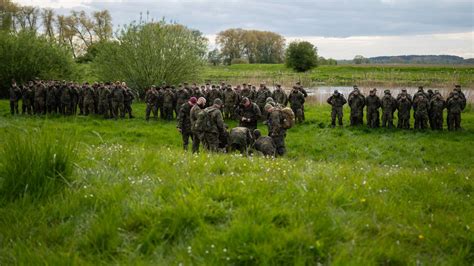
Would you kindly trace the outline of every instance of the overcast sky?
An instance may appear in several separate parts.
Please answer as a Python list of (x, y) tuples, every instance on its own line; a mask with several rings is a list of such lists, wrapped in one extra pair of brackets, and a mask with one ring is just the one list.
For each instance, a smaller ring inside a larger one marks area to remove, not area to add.
[(450, 54), (470, 58), (474, 57), (474, 1), (470, 0), (292, 0), (260, 0), (256, 1), (244, 0), (188, 0), (184, 1), (176, 0), (141, 1), (123, 0), (103, 0), (99, 1), (89, 0), (21, 0), (14, 1), (22, 4), (54, 8), (59, 13), (67, 13), (72, 9), (82, 9), (87, 11), (107, 9), (112, 13), (114, 27), (138, 19), (140, 12), (149, 12), (149, 18), (159, 19), (163, 17), (201, 31), (208, 36), (212, 45), (216, 34), (220, 31), (230, 28), (256, 29), (273, 31), (281, 34), (290, 41), (295, 39), (312, 41), (318, 48), (320, 55), (339, 59), (350, 59), (359, 54), (367, 57), (385, 55), (424, 54)]

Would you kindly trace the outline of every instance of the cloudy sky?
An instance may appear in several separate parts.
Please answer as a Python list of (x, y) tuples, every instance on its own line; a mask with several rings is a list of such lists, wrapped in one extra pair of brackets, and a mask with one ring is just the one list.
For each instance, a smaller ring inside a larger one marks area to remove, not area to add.
[(318, 47), (320, 55), (340, 59), (350, 59), (359, 54), (367, 57), (386, 55), (425, 54), (450, 54), (468, 58), (474, 57), (474, 1), (470, 0), (260, 0), (256, 1), (244, 0), (161, 0), (154, 1), (110, 0), (16, 0), (21, 4), (55, 8), (57, 13), (67, 13), (72, 9), (82, 9), (88, 11), (107, 9), (112, 13), (114, 26), (128, 23), (139, 18), (140, 11), (146, 14), (149, 10), (149, 18), (171, 20), (201, 31), (210, 38), (211, 44), (219, 31), (234, 27), (274, 31), (281, 34), (288, 40), (309, 40)]

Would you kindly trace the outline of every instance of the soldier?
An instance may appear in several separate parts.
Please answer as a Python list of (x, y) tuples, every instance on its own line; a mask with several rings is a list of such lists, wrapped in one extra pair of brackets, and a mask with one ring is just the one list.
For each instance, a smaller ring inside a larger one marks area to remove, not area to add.
[(175, 109), (176, 117), (178, 117), (181, 106), (188, 101), (190, 97), (189, 93), (186, 88), (185, 89), (181, 83), (180, 85), (179, 83), (178, 88), (175, 93), (176, 108)]
[(452, 96), (449, 100), (447, 104), (448, 112), (448, 117), (450, 117), (449, 121), (450, 125), (448, 126), (449, 130), (460, 130), (461, 128), (461, 113), (463, 110), (465, 106), (465, 102), (458, 91), (455, 91)]
[[(86, 81), (83, 85), (83, 86), (77, 88), (78, 92), (77, 105), (79, 108), (79, 115), (84, 115), (85, 111), (85, 106), (84, 101), (86, 90), (90, 89), (89, 88), (89, 83), (87, 82)], [(92, 102), (92, 106), (93, 104), (93, 99), (92, 94), (89, 98)], [(87, 103), (90, 104), (91, 104), (91, 102)]]
[(261, 136), (261, 132), (257, 129), (255, 129), (253, 133), (255, 141), (253, 145), (253, 149), (265, 156), (275, 156), (276, 152), (276, 148), (272, 138), (269, 136)]
[(74, 114), (74, 116), (77, 112), (77, 109), (79, 101), (79, 90), (77, 85), (73, 83), (70, 89), (70, 92), (72, 100), (72, 106), (71, 111), (72, 109), (72, 114)]
[(177, 128), (180, 133), (181, 133), (183, 142), (183, 147), (186, 152), (188, 150), (189, 138), (193, 139), (192, 138), (191, 121), (190, 116), (192, 107), (197, 103), (197, 99), (195, 97), (191, 97), (188, 101), (188, 102), (182, 104), (179, 111), (177, 119)]
[(274, 107), (270, 104), (266, 104), (265, 107), (266, 112), (269, 114), (267, 122), (268, 129), (269, 135), (272, 139), (276, 147), (276, 156), (282, 156), (286, 153), (285, 140), (286, 134), (286, 130), (282, 126), (284, 118), (279, 107)]
[[(300, 81), (298, 81), (297, 83), (296, 81), (296, 86), (297, 86), (299, 91), (303, 94), (304, 98), (307, 98), (308, 95), (306, 91), (303, 86), (302, 86)], [(305, 114), (304, 105), (303, 103), (302, 110), (302, 116), (304, 122), (305, 119)]]
[(347, 102), (343, 95), (341, 94), (336, 90), (335, 90), (333, 95), (331, 96), (327, 99), (327, 103), (331, 105), (332, 106), (331, 119), (332, 120), (331, 124), (333, 128), (335, 127), (336, 123), (336, 118), (337, 116), (339, 126), (342, 127), (343, 125), (343, 120), (342, 122), (343, 116), (343, 107)]
[(46, 90), (46, 100), (45, 98), (46, 105), (46, 112), (49, 113), (54, 113), (55, 111), (55, 101), (56, 99), (55, 86), (53, 83), (49, 83)]
[(412, 105), (411, 97), (409, 94), (401, 92), (403, 93), (397, 97), (398, 121), (398, 126), (396, 126), (400, 129), (410, 129), (410, 113)]
[(254, 103), (248, 98), (244, 97), (241, 101), (241, 102), (239, 106), (236, 110), (236, 115), (239, 121), (239, 126), (248, 128), (252, 131), (257, 128), (257, 123), (261, 116), (261, 112), (258, 106)]
[[(459, 85), (455, 85), (455, 87), (453, 91), (449, 94), (447, 100), (446, 98), (446, 103), (448, 103), (451, 98), (453, 98), (455, 92), (458, 92), (458, 96), (461, 100), (462, 104), (462, 109), (463, 111), (466, 106), (466, 102), (467, 104), (466, 98), (464, 94), (461, 90), (461, 86)], [(454, 125), (454, 123), (451, 123), (450, 120), (451, 119), (450, 114), (449, 106), (447, 106), (448, 111), (447, 120), (448, 130), (453, 130), (449, 127), (452, 125)]]
[(284, 107), (287, 106), (288, 101), (288, 97), (286, 93), (282, 89), (280, 84), (276, 84), (276, 87), (272, 94), (272, 97), (276, 102), (277, 103)]
[(204, 97), (200, 97), (199, 99), (198, 97), (197, 103), (191, 108), (190, 113), (190, 119), (192, 135), (193, 146), (192, 147), (192, 152), (195, 153), (199, 152), (199, 147), (201, 142), (202, 143), (207, 147), (205, 143), (205, 130), (207, 126), (205, 125), (199, 125), (198, 122), (198, 116), (203, 112), (206, 105), (206, 100)]
[(360, 93), (357, 87), (356, 88), (350, 95), (349, 93), (348, 102), (351, 110), (350, 115), (350, 124), (351, 126), (355, 126), (362, 125), (363, 123), (363, 109), (365, 105), (365, 100), (364, 96)]
[(382, 114), (382, 127), (386, 127), (391, 128), (394, 126), (393, 123), (393, 116), (395, 109), (396, 111), (397, 103), (395, 99), (392, 95), (391, 96), (390, 90), (384, 90), (384, 95), (381, 100)]
[(158, 116), (158, 94), (156, 90), (156, 86), (152, 85), (150, 89), (146, 92), (145, 98), (146, 108), (146, 118), (145, 116), (146, 121), (149, 121), (150, 113), (151, 112), (153, 112), (154, 119), (157, 120)]
[(205, 140), (207, 144), (210, 151), (217, 152), (219, 148), (219, 142), (220, 144), (219, 137), (225, 132), (225, 127), (221, 110), (223, 104), (221, 100), (217, 98), (212, 106), (206, 108), (204, 111), (206, 113), (209, 120), (209, 126), (205, 133)]
[(32, 107), (33, 95), (33, 91), (31, 90), (32, 84), (32, 82), (30, 82), (29, 85), (23, 86), (23, 88), (21, 92), (22, 94), (22, 114), (26, 114), (24, 113), (31, 114), (32, 112)]
[(165, 115), (163, 106), (164, 102), (163, 101), (164, 91), (166, 90), (166, 86), (162, 86), (164, 87), (158, 87), (156, 88), (158, 100), (158, 104), (157, 107), (159, 111), (160, 117), (161, 119), (165, 119)]
[(399, 101), (403, 95), (405, 95), (407, 99), (411, 102), (412, 102), (412, 98), (410, 94), (409, 95), (406, 89), (402, 89), (400, 93), (398, 94), (396, 99), (398, 103)]
[(94, 103), (95, 93), (94, 88), (89, 85), (90, 84), (86, 82), (82, 88), (82, 95), (83, 100), (82, 100), (84, 116), (85, 115), (93, 114), (95, 111), (95, 107)]
[(251, 89), (247, 86), (248, 85), (244, 83), (243, 86), (243, 90), (242, 88), (240, 96), (241, 98), (245, 98), (252, 99), (253, 97), (253, 95)]
[(120, 115), (120, 119), (125, 117), (124, 108), (124, 90), (120, 82), (117, 81), (111, 92), (112, 102), (112, 112), (113, 118), (117, 119)]
[(305, 100), (303, 93), (299, 90), (297, 86), (294, 86), (292, 91), (289, 96), (289, 100), (291, 108), (292, 109), (294, 113), (296, 118), (296, 122), (299, 123), (303, 122), (303, 107)]
[(71, 115), (72, 113), (72, 92), (71, 94), (72, 88), (72, 83), (69, 82), (66, 86), (64, 86), (61, 92), (61, 109), (62, 107), (61, 113), (64, 115)]
[(231, 86), (229, 84), (225, 90), (223, 95), (224, 105), (224, 116), (226, 119), (230, 119), (235, 117), (235, 113), (234, 112), (236, 107), (238, 103), (238, 97), (237, 93), (233, 90)]
[(376, 95), (376, 89), (374, 88), (375, 89), (371, 90), (365, 101), (367, 106), (366, 110), (367, 122), (367, 126), (370, 128), (378, 128), (380, 123), (379, 120), (379, 109), (381, 106), (381, 102), (380, 98)]
[(443, 111), (446, 105), (441, 95), (437, 90), (433, 95), (430, 102), (430, 111), (431, 119), (430, 124), (433, 130), (442, 130), (443, 126)]
[(35, 100), (35, 113), (38, 114), (45, 114), (46, 112), (45, 105), (46, 91), (46, 87), (43, 83), (43, 82), (38, 80), (35, 87), (35, 91), (34, 96), (35, 94), (34, 102)]
[(221, 92), (219, 88), (214, 85), (212, 85), (212, 87), (210, 91), (209, 92), (208, 97), (208, 101), (211, 105), (213, 103), (215, 99), (222, 99), (223, 97)]
[(256, 99), (255, 101), (261, 111), (264, 110), (265, 103), (267, 98), (272, 96), (272, 94), (270, 90), (268, 89), (264, 83), (261, 83), (259, 89), (256, 94)]
[(126, 114), (128, 113), (130, 119), (135, 117), (132, 114), (132, 103), (135, 98), (135, 97), (131, 89), (127, 86), (125, 82), (122, 83), (122, 84), (124, 88), (124, 113)]
[(164, 91), (163, 94), (163, 113), (164, 117), (162, 117), (166, 120), (172, 120), (173, 118), (173, 105), (175, 101), (175, 96), (174, 94), (168, 86)]
[(112, 97), (110, 87), (110, 83), (106, 83), (106, 84), (100, 87), (99, 98), (99, 108), (104, 116), (105, 120), (113, 116), (111, 110), (111, 103)]
[(413, 107), (415, 111), (415, 123), (414, 128), (417, 129), (421, 129), (423, 130), (427, 128), (429, 105), (427, 97), (421, 94), (418, 94), (414, 100)]
[(10, 107), (11, 115), (18, 114), (19, 114), (18, 102), (21, 96), (21, 91), (17, 84), (15, 80), (12, 81), (12, 85), (10, 88), (9, 93)]
[(253, 143), (253, 140), (252, 133), (248, 128), (244, 127), (236, 127), (231, 130), (229, 136), (229, 152), (232, 152), (236, 150), (239, 150), (241, 154), (249, 155), (248, 154), (249, 149)]

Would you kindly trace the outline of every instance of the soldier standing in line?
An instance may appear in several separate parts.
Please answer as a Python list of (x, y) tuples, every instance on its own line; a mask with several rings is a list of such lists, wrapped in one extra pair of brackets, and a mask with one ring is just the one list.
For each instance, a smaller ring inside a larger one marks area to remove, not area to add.
[(332, 96), (331, 96), (327, 99), (327, 103), (331, 105), (332, 109), (331, 116), (331, 126), (334, 128), (336, 125), (336, 118), (337, 116), (339, 126), (342, 127), (343, 125), (343, 107), (347, 102), (343, 95), (336, 90), (335, 90)]
[(366, 110), (367, 122), (367, 126), (370, 128), (378, 128), (380, 124), (379, 117), (379, 109), (381, 106), (381, 102), (380, 98), (376, 95), (376, 89), (374, 88), (375, 89), (371, 90), (365, 101), (367, 106)]

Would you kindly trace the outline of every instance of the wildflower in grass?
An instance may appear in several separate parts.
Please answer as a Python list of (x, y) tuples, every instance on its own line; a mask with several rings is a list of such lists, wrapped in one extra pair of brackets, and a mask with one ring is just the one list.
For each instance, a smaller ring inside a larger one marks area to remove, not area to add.
[(226, 247), (225, 249), (224, 247), (223, 252), (226, 253), (227, 251)]
[(425, 237), (421, 234), (417, 237), (421, 240), (425, 239), (423, 238)]
[(367, 199), (364, 198), (360, 199), (361, 204), (362, 203), (365, 203), (367, 201), (365, 200)]

